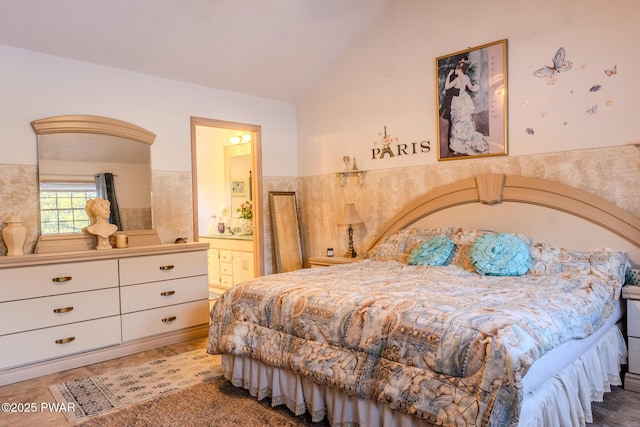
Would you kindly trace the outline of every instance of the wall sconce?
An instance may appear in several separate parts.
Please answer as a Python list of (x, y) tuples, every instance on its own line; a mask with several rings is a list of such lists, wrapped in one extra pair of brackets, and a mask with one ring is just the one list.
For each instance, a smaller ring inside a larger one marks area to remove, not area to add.
[(346, 258), (356, 258), (357, 254), (354, 248), (353, 241), (353, 225), (363, 224), (363, 220), (359, 216), (357, 212), (353, 203), (345, 204), (345, 210), (342, 218), (338, 225), (348, 225), (348, 249), (344, 256)]
[(234, 145), (242, 143), (246, 143), (251, 141), (252, 137), (251, 134), (244, 134), (240, 136), (234, 136), (229, 138), (231, 143)]

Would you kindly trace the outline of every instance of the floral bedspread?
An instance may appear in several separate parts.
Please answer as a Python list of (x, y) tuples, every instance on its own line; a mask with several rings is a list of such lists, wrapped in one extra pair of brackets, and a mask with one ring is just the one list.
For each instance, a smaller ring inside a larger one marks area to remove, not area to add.
[(259, 277), (235, 286), (224, 294), (212, 308), (208, 351), (212, 354), (228, 353), (253, 358), (313, 379), (317, 383), (339, 388), (350, 394), (384, 403), (391, 407), (438, 425), (477, 426), (505, 426), (517, 423), (523, 378), (532, 363), (552, 348), (568, 340), (585, 337), (598, 329), (612, 312), (621, 286), (610, 278), (582, 272), (563, 272), (554, 275), (532, 274), (516, 277), (498, 277), (482, 276), (453, 265), (442, 267), (411, 266), (395, 261), (382, 262), (365, 260), (356, 263)]

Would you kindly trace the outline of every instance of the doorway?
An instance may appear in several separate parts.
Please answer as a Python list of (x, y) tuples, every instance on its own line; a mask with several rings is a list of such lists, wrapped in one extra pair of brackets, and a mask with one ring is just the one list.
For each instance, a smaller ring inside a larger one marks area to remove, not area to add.
[(222, 234), (217, 226), (221, 222), (225, 224), (224, 238), (233, 235), (246, 237), (240, 226), (238, 211), (245, 202), (251, 202), (252, 212), (253, 270), (256, 276), (264, 275), (263, 226), (261, 155), (261, 127), (256, 125), (197, 117), (191, 117), (192, 186), (194, 221), (194, 238), (197, 242), (209, 235)]

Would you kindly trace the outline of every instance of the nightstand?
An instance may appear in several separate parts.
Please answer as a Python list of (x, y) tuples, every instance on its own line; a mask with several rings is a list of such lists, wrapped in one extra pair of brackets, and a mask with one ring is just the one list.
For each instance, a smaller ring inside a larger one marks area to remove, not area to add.
[(323, 256), (319, 257), (309, 257), (309, 263), (311, 268), (325, 267), (333, 265), (346, 264), (362, 260), (363, 258), (359, 257), (353, 258), (348, 258), (336, 256), (332, 257)]
[(640, 286), (633, 286), (627, 285), (622, 290), (622, 296), (626, 299), (627, 311), (627, 325), (628, 347), (628, 371), (625, 376), (624, 388), (631, 391), (640, 392)]

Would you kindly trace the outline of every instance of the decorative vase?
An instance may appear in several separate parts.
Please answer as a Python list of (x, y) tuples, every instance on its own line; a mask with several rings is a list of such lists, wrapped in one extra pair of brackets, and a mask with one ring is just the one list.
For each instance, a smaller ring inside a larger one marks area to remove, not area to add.
[(217, 229), (220, 234), (223, 234), (225, 231), (225, 223), (223, 222), (221, 222), (217, 224)]
[(10, 215), (6, 220), (7, 226), (2, 231), (2, 236), (7, 248), (7, 256), (16, 256), (24, 254), (23, 250), (26, 237), (26, 229), (19, 215)]
[(245, 235), (252, 235), (253, 233), (253, 226), (252, 219), (246, 218), (242, 218), (241, 220), (241, 224), (242, 234)]

